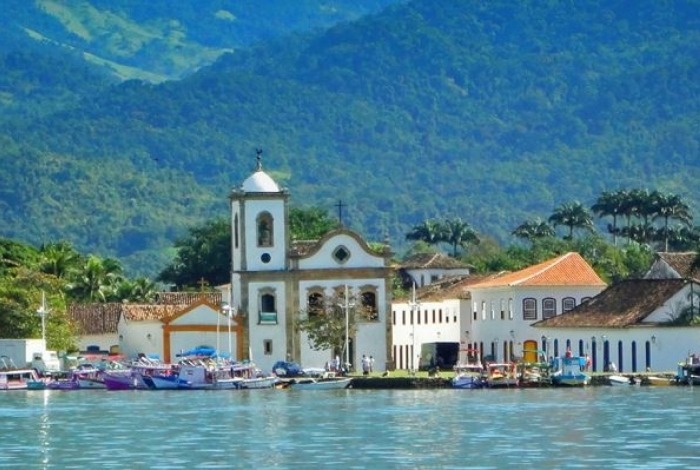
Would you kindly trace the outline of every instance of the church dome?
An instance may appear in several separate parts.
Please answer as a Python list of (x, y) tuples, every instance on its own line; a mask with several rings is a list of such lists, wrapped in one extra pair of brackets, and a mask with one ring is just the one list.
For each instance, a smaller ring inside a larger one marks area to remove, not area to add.
[(261, 170), (258, 170), (245, 180), (242, 186), (242, 190), (246, 192), (256, 192), (261, 193), (280, 192), (279, 186), (277, 184), (268, 174)]

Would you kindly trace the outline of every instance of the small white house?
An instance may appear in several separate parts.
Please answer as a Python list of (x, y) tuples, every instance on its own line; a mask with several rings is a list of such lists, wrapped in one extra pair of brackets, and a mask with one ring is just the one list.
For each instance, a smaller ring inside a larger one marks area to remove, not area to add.
[(403, 281), (404, 286), (407, 287), (414, 285), (419, 288), (436, 283), (446, 278), (463, 277), (469, 275), (471, 271), (471, 266), (465, 264), (454, 258), (448, 256), (443, 253), (418, 253), (403, 260), (398, 270), (398, 275)]
[(234, 359), (240, 359), (243, 354), (241, 350), (242, 326), (235, 317), (231, 318), (217, 305), (213, 305), (204, 300), (191, 305), (125, 305), (118, 325), (118, 329), (122, 354), (132, 358), (142, 354), (153, 357), (154, 356), (165, 362), (175, 362), (183, 352), (203, 346), (217, 350), (223, 355), (229, 355)]

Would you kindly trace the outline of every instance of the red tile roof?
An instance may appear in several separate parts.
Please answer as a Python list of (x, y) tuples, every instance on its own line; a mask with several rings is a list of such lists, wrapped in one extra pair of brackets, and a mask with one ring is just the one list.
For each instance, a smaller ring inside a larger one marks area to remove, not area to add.
[(570, 252), (558, 257), (529, 267), (519, 271), (504, 274), (491, 280), (476, 284), (472, 288), (519, 286), (606, 286), (606, 284), (586, 261), (577, 252)]

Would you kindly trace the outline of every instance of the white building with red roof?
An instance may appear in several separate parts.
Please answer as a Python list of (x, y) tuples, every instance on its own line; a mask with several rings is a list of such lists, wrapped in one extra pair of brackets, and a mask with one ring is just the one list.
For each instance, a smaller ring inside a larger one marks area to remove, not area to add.
[(543, 349), (540, 331), (531, 325), (541, 320), (554, 317), (572, 309), (601, 292), (608, 286), (578, 253), (570, 252), (560, 256), (515, 272), (510, 272), (470, 286), (470, 316), (463, 326), (463, 341), (472, 347), (481, 351), (482, 357), (490, 357), (497, 362), (523, 356), (523, 351), (535, 351)]

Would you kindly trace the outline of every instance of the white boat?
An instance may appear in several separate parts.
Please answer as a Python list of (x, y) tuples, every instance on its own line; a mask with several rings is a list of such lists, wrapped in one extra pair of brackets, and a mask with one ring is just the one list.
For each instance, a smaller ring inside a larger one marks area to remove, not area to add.
[(614, 386), (619, 385), (631, 385), (635, 383), (634, 380), (622, 375), (609, 375), (608, 378), (609, 383)]
[(275, 387), (279, 379), (275, 376), (266, 376), (264, 377), (259, 377), (243, 378), (241, 384), (241, 388), (246, 389), (267, 389)]
[(0, 370), (0, 390), (19, 390), (31, 388), (35, 389), (40, 388), (39, 385), (44, 383), (34, 369), (15, 369), (11, 370)]
[(305, 378), (301, 378), (295, 379), (290, 383), (289, 388), (296, 390), (332, 390), (345, 389), (351, 386), (352, 378), (345, 377), (331, 378), (319, 378), (307, 377)]

